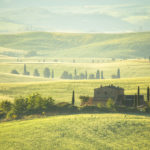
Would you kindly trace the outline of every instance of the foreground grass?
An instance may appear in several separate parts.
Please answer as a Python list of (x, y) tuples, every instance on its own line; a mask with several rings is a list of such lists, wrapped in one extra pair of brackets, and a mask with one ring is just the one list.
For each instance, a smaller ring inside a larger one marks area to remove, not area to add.
[(27, 150), (31, 149), (44, 150), (101, 150), (113, 149), (120, 150), (138, 149), (147, 150), (150, 146), (150, 141), (149, 143), (150, 136), (149, 131), (150, 133), (150, 117), (134, 115), (112, 114), (89, 114), (85, 115), (76, 115), (62, 116), (50, 117), (30, 120), (20, 121), (22, 120), (0, 123), (0, 150), (9, 150), (13, 149), (18, 150)]
[(76, 105), (80, 104), (79, 96), (83, 95), (87, 95), (92, 97), (94, 92), (94, 88), (99, 88), (97, 87), (104, 86), (114, 84), (112, 85), (123, 87), (125, 90), (125, 94), (133, 94), (137, 93), (137, 87), (140, 86), (141, 90), (141, 94), (144, 94), (146, 99), (146, 94), (147, 88), (150, 84), (150, 77), (148, 78), (140, 78), (122, 79), (98, 80), (76, 81), (60, 80), (46, 81), (40, 82), (20, 83), (0, 83), (0, 100), (4, 100), (5, 98), (12, 99), (19, 96), (26, 96), (32, 93), (38, 92), (40, 94), (45, 97), (45, 96), (49, 96), (53, 97), (56, 101), (56, 103), (59, 102), (71, 102), (72, 96), (72, 91), (75, 90), (75, 97)]

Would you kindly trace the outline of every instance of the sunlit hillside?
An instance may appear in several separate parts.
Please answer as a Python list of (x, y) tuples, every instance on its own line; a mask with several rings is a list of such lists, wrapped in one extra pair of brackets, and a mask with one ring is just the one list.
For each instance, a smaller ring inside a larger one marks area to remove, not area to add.
[(113, 114), (89, 114), (87, 115), (75, 115), (63, 116), (51, 117), (29, 120), (23, 121), (21, 120), (17, 121), (5, 122), (0, 124), (0, 145), (3, 150), (18, 149), (25, 149), (48, 150), (67, 150), (65, 149), (72, 150), (106, 150), (111, 149), (120, 150), (139, 149), (146, 150), (150, 145), (149, 141), (150, 137), (149, 131), (150, 131), (150, 116), (135, 115)]
[[(114, 58), (126, 58), (145, 57), (149, 56), (150, 38), (150, 32), (136, 33), (113, 34), (97, 34), (65, 33), (59, 33), (37, 32), (32, 32), (30, 33), (10, 34), (6, 34), (0, 35), (0, 42), (1, 52), (0, 50), (1, 55), (24, 56), (39, 56), (62, 57), (82, 57), (80, 58), (87, 57), (94, 57), (109, 58), (107, 57)], [(7, 48), (21, 50), (20, 54), (19, 52), (13, 52), (7, 53), (3, 51), (3, 48)], [(23, 50), (26, 51), (26, 54), (21, 53)]]

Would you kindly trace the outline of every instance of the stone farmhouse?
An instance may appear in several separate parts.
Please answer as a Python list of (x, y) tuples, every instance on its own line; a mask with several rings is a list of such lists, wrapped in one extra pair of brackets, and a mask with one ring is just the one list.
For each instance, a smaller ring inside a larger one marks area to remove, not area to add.
[(95, 105), (100, 104), (98, 103), (104, 104), (106, 103), (108, 99), (110, 99), (114, 100), (116, 104), (121, 105), (125, 105), (131, 107), (136, 105), (137, 106), (144, 105), (144, 96), (142, 95), (124, 95), (124, 89), (119, 87), (113, 86), (115, 85), (109, 85), (111, 86), (106, 86), (94, 89), (94, 97), (88, 99), (90, 100), (84, 104), (91, 105)]

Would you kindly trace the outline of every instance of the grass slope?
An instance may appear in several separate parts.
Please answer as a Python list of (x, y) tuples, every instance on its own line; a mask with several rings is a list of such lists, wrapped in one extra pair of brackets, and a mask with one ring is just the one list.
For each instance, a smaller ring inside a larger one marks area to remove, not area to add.
[(6, 73), (0, 73), (0, 79), (1, 83), (16, 82), (29, 82), (44, 81), (48, 81), (48, 79), (47, 78), (37, 77), (31, 76), (17, 75)]
[(64, 81), (58, 80), (50, 82), (40, 82), (20, 83), (0, 83), (0, 100), (9, 99), (13, 100), (14, 97), (22, 96), (26, 96), (32, 93), (38, 92), (39, 93), (43, 96), (50, 96), (56, 100), (56, 103), (61, 102), (71, 102), (72, 96), (72, 91), (75, 90), (75, 101), (76, 105), (80, 105), (80, 103), (79, 96), (83, 95), (87, 95), (93, 97), (94, 92), (94, 88), (99, 88), (97, 87), (104, 86), (114, 84), (112, 85), (123, 87), (125, 90), (125, 94), (130, 94), (134, 95), (137, 91), (137, 87), (140, 86), (141, 90), (141, 94), (144, 94), (146, 99), (147, 86), (149, 86), (150, 84), (150, 77), (147, 78), (141, 78), (123, 79), (97, 80), (77, 81)]
[(150, 145), (149, 141), (150, 137), (149, 130), (150, 132), (150, 117), (148, 116), (129, 115), (117, 114), (91, 114), (86, 115), (76, 115), (62, 116), (50, 117), (30, 120), (20, 121), (22, 120), (0, 123), (0, 148), (3, 150), (9, 150), (13, 149), (18, 150), (27, 150), (31, 149), (42, 150), (103, 150), (108, 150), (112, 149), (119, 150), (140, 149), (145, 150), (149, 149)]
[[(119, 61), (111, 62), (113, 61), (94, 63), (47, 63), (48, 60), (46, 60), (46, 63), (44, 63), (38, 62), (38, 59), (34, 60), (33, 59), (32, 63), (25, 60), (24, 61), (26, 62), (17, 63), (0, 63), (0, 73), (9, 73), (12, 71), (11, 70), (15, 69), (21, 74), (23, 73), (24, 63), (26, 63), (27, 68), (27, 72), (28, 70), (32, 76), (33, 75), (34, 69), (38, 68), (41, 77), (43, 77), (43, 74), (44, 68), (48, 67), (51, 71), (54, 70), (55, 78), (58, 79), (59, 79), (64, 71), (67, 71), (73, 75), (74, 75), (74, 72), (75, 68), (76, 68), (78, 75), (82, 72), (84, 74), (86, 70), (89, 74), (93, 73), (96, 74), (96, 71), (99, 70), (104, 72), (104, 77), (105, 79), (109, 79), (112, 78), (112, 75), (117, 73), (117, 69), (120, 68), (121, 72), (121, 78), (128, 78), (145, 77), (149, 77), (150, 75), (150, 62), (149, 64), (148, 60), (129, 60)], [(2, 83), (7, 82), (11, 82), (13, 81), (6, 78), (8, 80), (3, 80), (3, 78), (0, 78), (0, 82)], [(18, 78), (18, 80), (17, 80), (13, 80), (17, 82), (28, 81), (26, 80), (19, 80), (22, 78)], [(39, 78), (39, 82), (40, 80), (42, 78)], [(37, 80), (37, 79), (38, 78), (34, 79)]]
[(149, 55), (149, 51), (150, 45), (149, 41), (150, 39), (150, 32), (140, 33), (136, 33), (114, 34), (96, 34), (66, 33), (57, 33), (35, 32), (30, 32), (32, 33), (10, 34), (6, 34), (8, 35), (2, 34), (0, 36), (0, 46), (2, 47), (16, 49), (20, 49), (28, 51), (35, 51), (40, 55), (55, 57), (124, 57), (122, 58), (129, 57), (145, 57)]

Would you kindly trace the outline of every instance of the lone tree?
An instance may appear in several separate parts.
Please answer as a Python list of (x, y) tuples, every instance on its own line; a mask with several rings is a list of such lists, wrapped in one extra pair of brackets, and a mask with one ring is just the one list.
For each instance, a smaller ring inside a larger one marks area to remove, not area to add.
[(24, 64), (24, 73), (22, 74), (26, 75), (30, 75), (30, 71), (29, 73), (26, 68), (26, 64)]
[(74, 105), (75, 101), (75, 93), (73, 89), (72, 98), (72, 105)]
[(100, 72), (101, 71), (97, 70), (96, 75), (96, 79), (100, 79)]
[(44, 76), (45, 78), (49, 78), (50, 76), (50, 69), (49, 68), (45, 68), (44, 71)]
[(38, 70), (39, 69), (35, 69), (33, 75), (38, 77), (39, 75), (40, 77), (40, 74)]
[(118, 69), (117, 73), (117, 77), (120, 78), (120, 69)]

